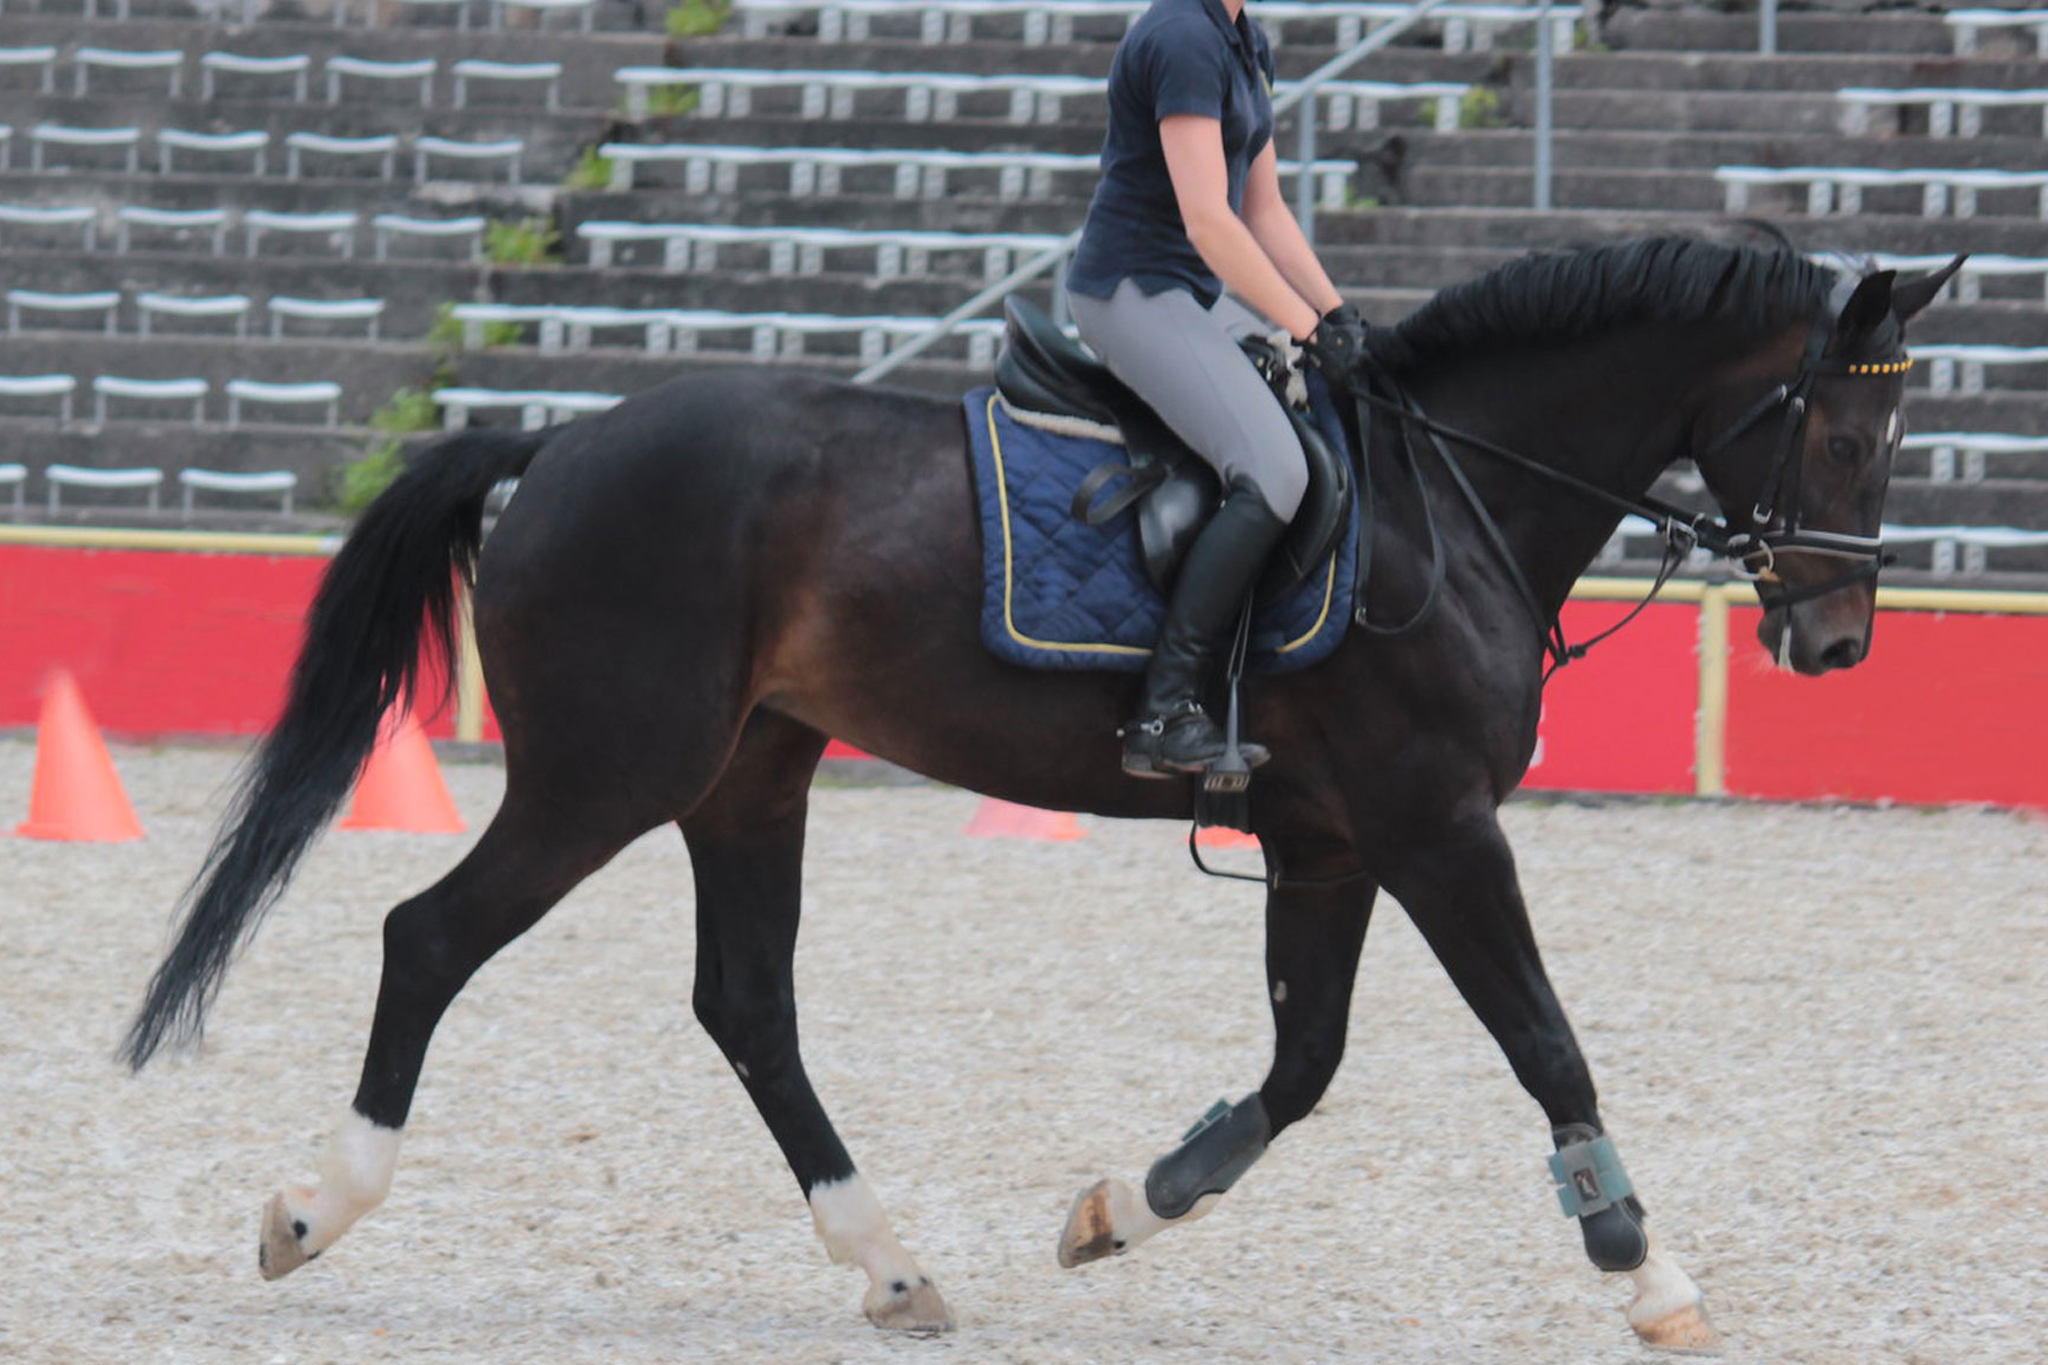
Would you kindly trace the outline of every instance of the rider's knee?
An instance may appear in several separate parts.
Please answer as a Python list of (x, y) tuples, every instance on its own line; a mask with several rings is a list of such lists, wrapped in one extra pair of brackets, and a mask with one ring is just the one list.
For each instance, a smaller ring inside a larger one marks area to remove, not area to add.
[(1293, 448), (1286, 459), (1267, 458), (1242, 481), (1256, 490), (1276, 519), (1284, 523), (1291, 521), (1304, 498), (1308, 480), (1306, 459), (1300, 452), (1298, 444), (1291, 443)]

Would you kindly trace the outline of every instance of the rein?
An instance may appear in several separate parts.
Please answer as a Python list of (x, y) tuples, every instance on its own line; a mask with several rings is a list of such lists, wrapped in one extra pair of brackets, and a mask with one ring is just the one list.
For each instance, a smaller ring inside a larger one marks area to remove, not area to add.
[[(1694, 548), (1703, 548), (1735, 564), (1740, 574), (1754, 583), (1762, 606), (1771, 610), (1818, 598), (1876, 576), (1891, 559), (1877, 537), (1801, 528), (1798, 521), (1803, 446), (1812, 388), (1822, 374), (1877, 376), (1905, 373), (1911, 358), (1855, 363), (1821, 358), (1834, 327), (1832, 308), (1817, 319), (1805, 343), (1797, 376), (1763, 394), (1703, 450), (1701, 461), (1725, 449), (1776, 410), (1782, 413), (1779, 438), (1757, 501), (1741, 529), (1646, 494), (1633, 499), (1428, 416), (1407, 392), (1382, 372), (1349, 389), (1359, 433), (1361, 514), (1356, 621), (1375, 634), (1398, 635), (1418, 627), (1437, 607), (1446, 575), (1442, 535), (1413, 451), (1412, 431), (1422, 430), (1543, 636), (1549, 663), (1543, 682), (1633, 621), (1651, 603)], [(1494, 520), (1446, 444), (1447, 438), (1613, 510), (1648, 520), (1661, 531), (1665, 547), (1659, 570), (1645, 596), (1618, 623), (1575, 645), (1566, 640), (1559, 615), (1545, 611)], [(1402, 451), (1423, 508), (1430, 543), (1431, 581), (1421, 606), (1405, 621), (1387, 626), (1369, 621), (1366, 592), (1373, 538), (1367, 407), (1393, 413), (1400, 425)], [(1802, 587), (1786, 587), (1774, 568), (1778, 552), (1809, 553), (1858, 561), (1839, 575)], [(1375, 379), (1392, 397), (1372, 391)]]
[[(1370, 572), (1373, 500), (1369, 463), (1361, 436), (1361, 527), (1355, 620), (1365, 629), (1381, 635), (1401, 635), (1421, 625), (1437, 607), (1447, 571), (1441, 532), (1412, 450), (1411, 429), (1422, 430), (1525, 606), (1543, 633), (1544, 650), (1551, 660), (1542, 678), (1546, 684), (1558, 669), (1579, 658), (1632, 622), (1653, 601), (1696, 545), (1727, 555), (1736, 538), (1702, 517), (1648, 496), (1632, 500), (1427, 415), (1404, 390), (1383, 379), (1398, 397), (1388, 398), (1364, 389), (1351, 391), (1361, 434), (1370, 427), (1363, 409), (1369, 405), (1392, 413), (1401, 420), (1402, 443), (1429, 529), (1432, 580), (1422, 605), (1405, 621), (1390, 626), (1369, 620), (1365, 589)], [(1618, 622), (1577, 645), (1567, 642), (1558, 614), (1546, 612), (1493, 518), (1446, 444), (1445, 438), (1464, 444), (1592, 500), (1654, 521), (1663, 533), (1666, 550), (1648, 593)]]

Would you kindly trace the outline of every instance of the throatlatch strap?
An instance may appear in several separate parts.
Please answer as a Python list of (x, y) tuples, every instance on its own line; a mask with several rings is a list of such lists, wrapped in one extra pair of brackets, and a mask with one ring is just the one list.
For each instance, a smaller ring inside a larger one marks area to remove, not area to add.
[(1549, 1164), (1562, 1210), (1566, 1217), (1583, 1217), (1602, 1212), (1633, 1195), (1633, 1186), (1609, 1137), (1601, 1135), (1568, 1143), (1549, 1158)]

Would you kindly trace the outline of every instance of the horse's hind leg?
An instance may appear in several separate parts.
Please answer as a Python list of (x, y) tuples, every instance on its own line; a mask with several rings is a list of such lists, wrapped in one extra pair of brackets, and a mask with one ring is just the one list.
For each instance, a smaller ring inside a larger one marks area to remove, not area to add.
[(832, 1260), (860, 1265), (871, 1281), (863, 1303), (867, 1317), (879, 1327), (920, 1332), (948, 1331), (953, 1324), (941, 1296), (896, 1237), (881, 1206), (852, 1163), (808, 1079), (799, 1053), (793, 980), (808, 789), (826, 737), (773, 713), (756, 712), (747, 725), (736, 754), (715, 788), (681, 824), (690, 851), (697, 893), (698, 963), (693, 1002), (695, 1011), (745, 1087), (792, 1169)]
[(1227, 1108), (1220, 1104), (1176, 1148), (1154, 1164), (1140, 1189), (1120, 1180), (1101, 1180), (1077, 1198), (1060, 1239), (1057, 1258), (1067, 1268), (1125, 1252), (1168, 1227), (1204, 1216), (1279, 1133), (1309, 1113), (1325, 1091), (1343, 1055), (1353, 985), (1376, 891), (1372, 884), (1346, 875), (1356, 864), (1347, 848), (1317, 856), (1286, 847), (1277, 836), (1268, 835), (1269, 848), (1299, 881), (1281, 883), (1268, 893), (1266, 974), (1275, 1028), (1273, 1062), (1260, 1091)]
[(1602, 1270), (1632, 1274), (1638, 1292), (1627, 1314), (1632, 1327), (1651, 1345), (1700, 1352), (1718, 1346), (1697, 1286), (1652, 1239), (1612, 1143), (1603, 1132), (1589, 1069), (1545, 973), (1517, 881), (1511, 853), (1491, 808), (1454, 822), (1439, 839), (1417, 850), (1388, 882), (1464, 998), (1507, 1057), (1519, 1081), (1546, 1112), (1558, 1152), (1552, 1171), (1563, 1170), (1559, 1201), (1579, 1219), (1588, 1257)]
[(396, 907), (385, 920), (382, 980), (358, 1092), (320, 1163), (318, 1186), (286, 1190), (269, 1201), (259, 1247), (259, 1266), (265, 1278), (278, 1279), (319, 1254), (387, 1196), (404, 1126), (433, 1030), (447, 1007), (478, 967), (545, 915), (565, 894), (640, 833), (660, 822), (660, 813), (638, 822), (602, 805), (527, 799), (535, 787), (513, 784), (493, 821), (470, 854), (435, 886)]

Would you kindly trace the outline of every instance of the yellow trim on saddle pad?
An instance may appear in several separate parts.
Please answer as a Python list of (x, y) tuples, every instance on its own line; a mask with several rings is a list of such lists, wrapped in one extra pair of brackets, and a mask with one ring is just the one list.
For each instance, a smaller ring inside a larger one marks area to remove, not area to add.
[[(1016, 626), (1013, 615), (1014, 565), (1006, 476), (996, 413), (1000, 395), (992, 391), (985, 405), (985, 415), (996, 482), (1003, 539), (1003, 616), (1005, 632), (1016, 642), (1031, 648), (1147, 657), (1153, 652), (1150, 648), (1095, 642), (1066, 643), (1041, 640), (1024, 634)], [(1306, 645), (1321, 632), (1328, 620), (1336, 585), (1336, 556), (1332, 554), (1326, 571), (1323, 599), (1317, 618), (1302, 635), (1273, 649), (1275, 655), (1289, 653)]]

